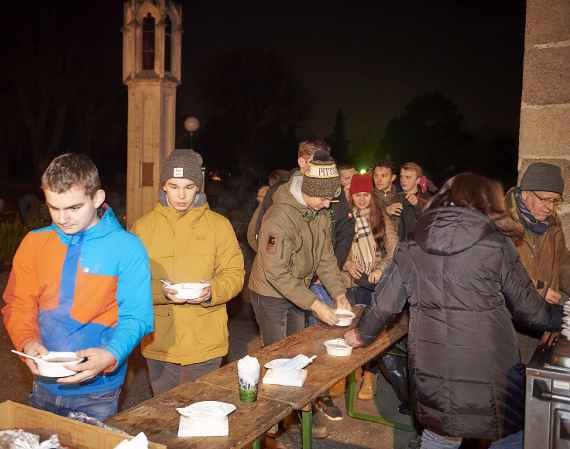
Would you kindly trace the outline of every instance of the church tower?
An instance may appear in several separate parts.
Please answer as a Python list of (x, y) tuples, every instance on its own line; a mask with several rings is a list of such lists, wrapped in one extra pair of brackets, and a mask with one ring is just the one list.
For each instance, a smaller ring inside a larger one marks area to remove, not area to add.
[(123, 82), (128, 86), (128, 130), (127, 139), (128, 157), (127, 180), (127, 222), (128, 226), (154, 207), (158, 200), (160, 169), (162, 161), (174, 148), (175, 136), (176, 87), (181, 83), (181, 53), (182, 13), (181, 6), (172, 0), (129, 0), (124, 3), (123, 46)]

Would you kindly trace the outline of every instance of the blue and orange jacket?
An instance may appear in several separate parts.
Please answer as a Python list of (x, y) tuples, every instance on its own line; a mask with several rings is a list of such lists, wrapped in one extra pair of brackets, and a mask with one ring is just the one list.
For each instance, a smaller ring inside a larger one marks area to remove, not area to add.
[(127, 358), (143, 336), (153, 331), (153, 317), (149, 262), (145, 249), (138, 238), (122, 228), (111, 209), (107, 208), (97, 225), (77, 234), (67, 235), (54, 225), (29, 232), (23, 239), (14, 257), (12, 270), (3, 297), (6, 304), (2, 310), (5, 326), (15, 347), (19, 350), (30, 340), (40, 341), (49, 351), (71, 351), (99, 347), (111, 351), (117, 362), (117, 368), (111, 372), (100, 375), (88, 383), (64, 386), (42, 378), (37, 379), (41, 386), (54, 394), (71, 395), (110, 391), (120, 387), (124, 382)]

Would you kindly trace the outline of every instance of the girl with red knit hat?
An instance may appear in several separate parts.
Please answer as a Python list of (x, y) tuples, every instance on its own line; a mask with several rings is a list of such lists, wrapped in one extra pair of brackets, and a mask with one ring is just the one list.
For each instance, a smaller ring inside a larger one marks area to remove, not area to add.
[[(353, 303), (370, 304), (375, 285), (380, 279), (383, 272), (391, 261), (398, 242), (398, 231), (394, 223), (387, 215), (383, 207), (379, 205), (373, 193), (373, 181), (371, 176), (367, 174), (355, 174), (352, 178), (349, 190), (349, 197), (352, 207), (352, 212), (355, 222), (355, 233), (349, 254), (343, 268), (347, 287), (350, 287), (349, 294)], [(363, 381), (358, 396), (360, 400), (369, 400), (373, 398), (376, 375), (371, 365), (367, 364), (364, 368)]]
[(371, 284), (376, 284), (380, 278), (384, 270), (391, 261), (395, 248), (398, 242), (397, 230), (382, 208), (376, 201), (373, 195), (373, 182), (371, 176), (367, 174), (355, 174), (352, 179), (349, 190), (352, 213), (355, 220), (355, 233), (351, 249), (344, 267), (345, 272), (348, 273), (349, 287), (355, 287), (361, 282), (366, 281)]

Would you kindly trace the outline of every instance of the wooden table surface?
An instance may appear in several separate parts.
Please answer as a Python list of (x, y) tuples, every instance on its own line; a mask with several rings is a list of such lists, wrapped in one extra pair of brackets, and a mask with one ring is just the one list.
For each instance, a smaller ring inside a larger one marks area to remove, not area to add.
[[(252, 404), (239, 402), (238, 390), (231, 390), (196, 381), (191, 383), (186, 383), (110, 418), (106, 423), (133, 435), (144, 432), (150, 441), (163, 444), (173, 449), (220, 449), (241, 448), (250, 444), (257, 438), (268, 430), (272, 425), (281, 420), (291, 413), (292, 409), (288, 404), (271, 400), (266, 398), (260, 398)], [(211, 400), (227, 402), (236, 405), (237, 410), (229, 415), (229, 426), (230, 432), (228, 437), (197, 437), (179, 438), (177, 435), (180, 415), (175, 408), (185, 407), (195, 402)]]
[[(269, 399), (291, 405), (294, 409), (299, 410), (326, 391), (337, 382), (391, 346), (405, 335), (408, 329), (408, 319), (407, 314), (403, 314), (398, 321), (384, 331), (375, 342), (364, 348), (355, 349), (349, 357), (335, 357), (327, 355), (323, 342), (329, 339), (342, 337), (349, 328), (332, 327), (325, 325), (318, 324), (255, 352), (250, 355), (257, 357), (262, 367), (266, 362), (278, 358), (290, 358), (300, 354), (308, 356), (317, 355), (316, 359), (307, 367), (308, 375), (303, 387), (291, 387), (259, 384), (258, 397)], [(198, 381), (238, 392), (237, 367), (237, 360), (224, 366), (219, 369), (200, 377)], [(262, 368), (261, 379), (266, 369)]]
[[(252, 404), (240, 403), (236, 361), (200, 377), (197, 381), (184, 384), (110, 418), (105, 422), (134, 436), (143, 430), (150, 441), (163, 444), (173, 449), (222, 449), (241, 448), (248, 445), (293, 411), (301, 409), (330, 388), (334, 384), (371, 359), (391, 346), (405, 335), (408, 329), (408, 315), (402, 315), (400, 319), (382, 333), (375, 342), (366, 347), (353, 350), (352, 355), (347, 357), (334, 357), (327, 355), (323, 344), (325, 340), (342, 337), (349, 328), (332, 327), (318, 324), (253, 353), (259, 360), (261, 365), (276, 358), (289, 358), (301, 354), (318, 356), (308, 367), (308, 375), (303, 388), (259, 384), (258, 400)], [(177, 438), (179, 415), (175, 408), (188, 406), (192, 403), (207, 400), (221, 401), (234, 404), (238, 408), (229, 416), (229, 437), (205, 437)]]

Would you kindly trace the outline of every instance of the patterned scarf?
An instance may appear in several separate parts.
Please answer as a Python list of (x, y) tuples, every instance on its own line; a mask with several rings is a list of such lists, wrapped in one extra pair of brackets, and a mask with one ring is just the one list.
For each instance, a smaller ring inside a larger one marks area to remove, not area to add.
[(525, 227), (535, 234), (542, 235), (545, 233), (549, 226), (549, 222), (547, 221), (542, 222), (537, 220), (532, 214), (523, 201), (520, 188), (515, 189), (515, 198), (518, 211), (520, 217)]
[(355, 233), (351, 252), (353, 261), (363, 267), (366, 274), (370, 274), (373, 270), (375, 265), (377, 246), (372, 233), (369, 222), (369, 209), (360, 210), (362, 209), (353, 208), (353, 215), (355, 219)]

